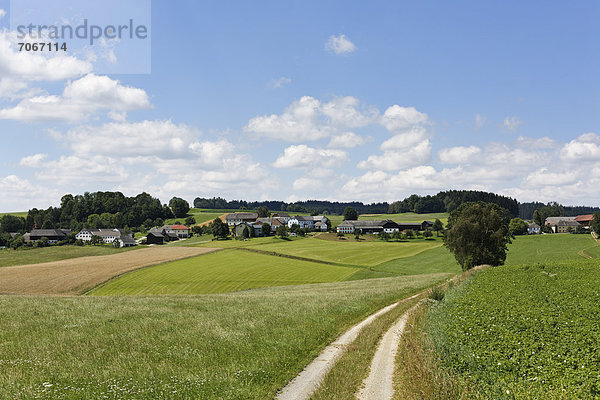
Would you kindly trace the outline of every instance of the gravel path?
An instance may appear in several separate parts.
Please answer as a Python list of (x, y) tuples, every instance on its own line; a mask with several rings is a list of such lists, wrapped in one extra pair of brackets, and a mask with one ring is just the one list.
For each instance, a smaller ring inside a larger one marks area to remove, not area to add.
[(363, 382), (363, 386), (357, 395), (357, 399), (362, 400), (391, 400), (394, 393), (393, 384), (395, 361), (397, 351), (401, 336), (405, 328), (409, 315), (421, 303), (418, 303), (405, 312), (401, 317), (384, 335), (377, 349), (371, 364), (369, 376)]
[(372, 323), (375, 319), (391, 310), (400, 304), (408, 300), (418, 297), (421, 294), (416, 294), (384, 308), (371, 315), (364, 320), (347, 331), (335, 341), (325, 348), (316, 359), (311, 362), (304, 370), (278, 393), (276, 397), (277, 400), (302, 400), (309, 399), (319, 387), (325, 377), (349, 345), (353, 343), (363, 328)]

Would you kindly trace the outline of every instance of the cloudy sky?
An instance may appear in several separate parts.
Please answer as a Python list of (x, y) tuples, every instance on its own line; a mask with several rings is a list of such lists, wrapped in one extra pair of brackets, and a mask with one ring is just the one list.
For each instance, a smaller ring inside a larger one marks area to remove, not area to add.
[[(548, 1), (289, 1), (153, 1), (147, 44), (151, 44), (151, 65), (131, 73), (132, 57), (140, 61), (144, 54), (131, 53), (126, 43), (106, 41), (77, 51), (38, 53), (19, 52), (17, 33), (10, 17), (23, 9), (20, 0), (0, 0), (0, 212), (57, 205), (62, 194), (115, 189), (131, 196), (145, 190), (166, 202), (171, 196), (261, 200), (326, 199), (344, 201), (396, 201), (413, 193), (430, 194), (449, 189), (479, 189), (512, 196), (521, 201), (558, 201), (564, 204), (600, 205), (600, 24), (600, 3), (593, 1), (568, 2)], [(76, 15), (91, 19), (100, 14), (90, 9), (74, 11), (63, 2), (53, 10), (72, 23)], [(128, 19), (127, 13), (115, 6), (102, 7), (104, 21)]]

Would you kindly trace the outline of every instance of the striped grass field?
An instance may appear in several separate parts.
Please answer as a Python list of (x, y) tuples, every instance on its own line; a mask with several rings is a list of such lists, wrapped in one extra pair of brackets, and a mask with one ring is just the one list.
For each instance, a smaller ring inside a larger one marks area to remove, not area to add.
[(91, 399), (109, 398), (162, 399), (241, 399), (247, 400), (271, 398), (330, 342), (342, 332), (374, 311), (447, 278), (448, 273), (260, 289), (233, 293), (197, 296), (119, 296), (91, 297), (0, 296), (0, 319), (3, 323), (0, 332), (0, 398)]
[(91, 295), (144, 295), (167, 294), (206, 294), (238, 291), (261, 287), (273, 286), (296, 285), (314, 283), (344, 281), (354, 274), (359, 269), (278, 257), (231, 249), (173, 262), (163, 264), (135, 271), (112, 280), (90, 292)]
[(267, 244), (256, 247), (257, 249), (306, 258), (349, 265), (366, 266), (374, 266), (397, 258), (410, 257), (429, 249), (441, 246), (441, 241), (418, 240), (402, 242), (369, 241), (361, 242), (336, 242), (314, 238), (308, 238), (289, 242), (281, 241), (277, 243)]

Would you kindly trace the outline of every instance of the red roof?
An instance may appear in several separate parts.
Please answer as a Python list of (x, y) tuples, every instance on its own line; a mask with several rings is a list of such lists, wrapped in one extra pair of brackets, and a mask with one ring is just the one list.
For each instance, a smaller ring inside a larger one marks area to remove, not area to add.
[(577, 222), (588, 221), (592, 221), (593, 219), (593, 215), (591, 214), (587, 214), (589, 215), (580, 215), (575, 218), (575, 219)]
[(189, 228), (183, 225), (172, 225), (171, 229), (176, 230), (189, 230)]

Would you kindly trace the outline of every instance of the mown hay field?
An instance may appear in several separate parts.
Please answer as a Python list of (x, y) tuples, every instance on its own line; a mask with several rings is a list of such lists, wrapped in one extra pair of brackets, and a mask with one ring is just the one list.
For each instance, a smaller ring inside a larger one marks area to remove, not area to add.
[(273, 256), (232, 249), (163, 264), (140, 270), (118, 277), (90, 292), (93, 295), (138, 295), (161, 294), (205, 294), (238, 291), (260, 287), (292, 285), (326, 282), (344, 281), (354, 274), (358, 269)]
[(166, 247), (150, 247), (111, 255), (75, 258), (38, 264), (23, 265), (0, 268), (0, 294), (80, 294), (120, 274), (140, 268), (215, 251), (215, 249), (195, 247)]
[(41, 248), (23, 249), (16, 250), (8, 249), (0, 251), (0, 267), (41, 263), (90, 256), (101, 256), (121, 253), (139, 249), (134, 247), (117, 249), (111, 245), (93, 246), (53, 246)]

